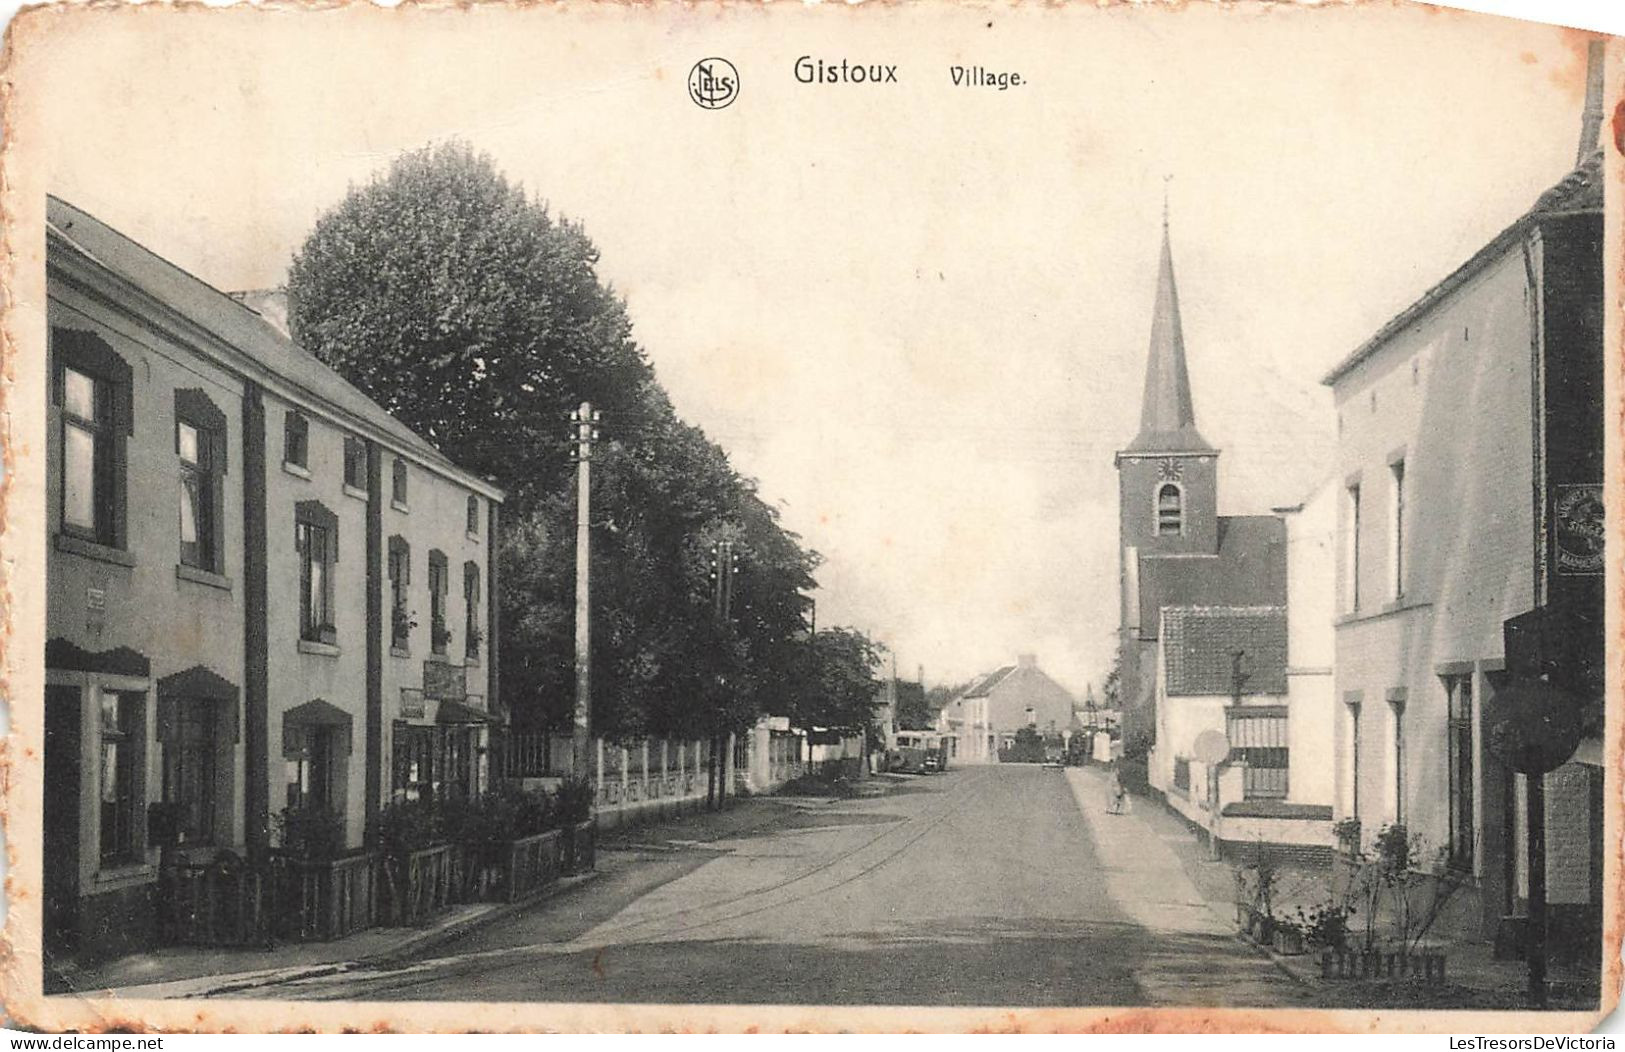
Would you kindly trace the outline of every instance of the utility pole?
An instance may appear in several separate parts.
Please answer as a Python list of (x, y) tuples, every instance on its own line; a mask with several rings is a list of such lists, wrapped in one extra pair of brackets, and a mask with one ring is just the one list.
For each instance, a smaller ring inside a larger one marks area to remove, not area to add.
[[(725, 624), (731, 621), (734, 580), (739, 571), (738, 557), (731, 540), (720, 540), (712, 546), (710, 575), (713, 587), (713, 602), (715, 615)], [(713, 731), (708, 783), (708, 797), (713, 808), (721, 809), (726, 794), (726, 757), (719, 755), (727, 745), (727, 735), (717, 726)]]
[(577, 469), (577, 516), (575, 604), (575, 656), (576, 690), (572, 735), (572, 777), (583, 778), (588, 776), (592, 748), (591, 727), (590, 514), (590, 474), (593, 444), (600, 436), (597, 426), (602, 414), (586, 401), (571, 415)]

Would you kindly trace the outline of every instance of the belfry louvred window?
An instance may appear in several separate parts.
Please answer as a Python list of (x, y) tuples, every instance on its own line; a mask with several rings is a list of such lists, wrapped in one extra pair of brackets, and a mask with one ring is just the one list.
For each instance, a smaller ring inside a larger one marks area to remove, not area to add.
[(1157, 495), (1157, 535), (1177, 535), (1181, 533), (1183, 524), (1182, 503), (1182, 495), (1178, 485), (1171, 483), (1165, 483), (1159, 487)]

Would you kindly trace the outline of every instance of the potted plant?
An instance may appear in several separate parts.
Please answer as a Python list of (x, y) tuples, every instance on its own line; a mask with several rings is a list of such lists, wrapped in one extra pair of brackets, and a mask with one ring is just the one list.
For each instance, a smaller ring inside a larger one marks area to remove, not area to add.
[(436, 619), (431, 626), (431, 644), (433, 652), (439, 654), (445, 653), (451, 637), (451, 633), (444, 621)]
[(1283, 955), (1299, 955), (1305, 952), (1305, 933), (1301, 926), (1293, 921), (1285, 919), (1275, 919), (1272, 928), (1272, 943), (1276, 952)]
[(410, 632), (418, 626), (411, 612), (407, 611), (404, 606), (395, 606), (392, 610), (392, 645), (403, 647), (409, 642)]

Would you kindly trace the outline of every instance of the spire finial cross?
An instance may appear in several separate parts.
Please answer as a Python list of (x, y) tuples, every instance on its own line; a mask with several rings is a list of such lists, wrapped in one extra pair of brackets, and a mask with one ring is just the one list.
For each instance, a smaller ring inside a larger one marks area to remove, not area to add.
[(1166, 174), (1163, 176), (1164, 188), (1163, 213), (1163, 223), (1166, 229), (1169, 223), (1169, 194), (1170, 186), (1173, 174)]

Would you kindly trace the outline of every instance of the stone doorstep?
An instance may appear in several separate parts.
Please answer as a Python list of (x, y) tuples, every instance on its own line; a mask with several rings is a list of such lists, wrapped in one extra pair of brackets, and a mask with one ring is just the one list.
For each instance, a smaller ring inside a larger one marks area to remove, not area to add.
[[(384, 939), (389, 932), (401, 933), (394, 944), (354, 958), (265, 968), (233, 974), (146, 983), (107, 991), (125, 998), (214, 997), (285, 982), (318, 978), (362, 967), (387, 965), (426, 951), (540, 903), (573, 890), (600, 877), (597, 869), (584, 874), (565, 877), (514, 903), (482, 903), (451, 911), (424, 929), (377, 928), (348, 937), (352, 939)], [(338, 940), (327, 945), (338, 947), (347, 940)]]

